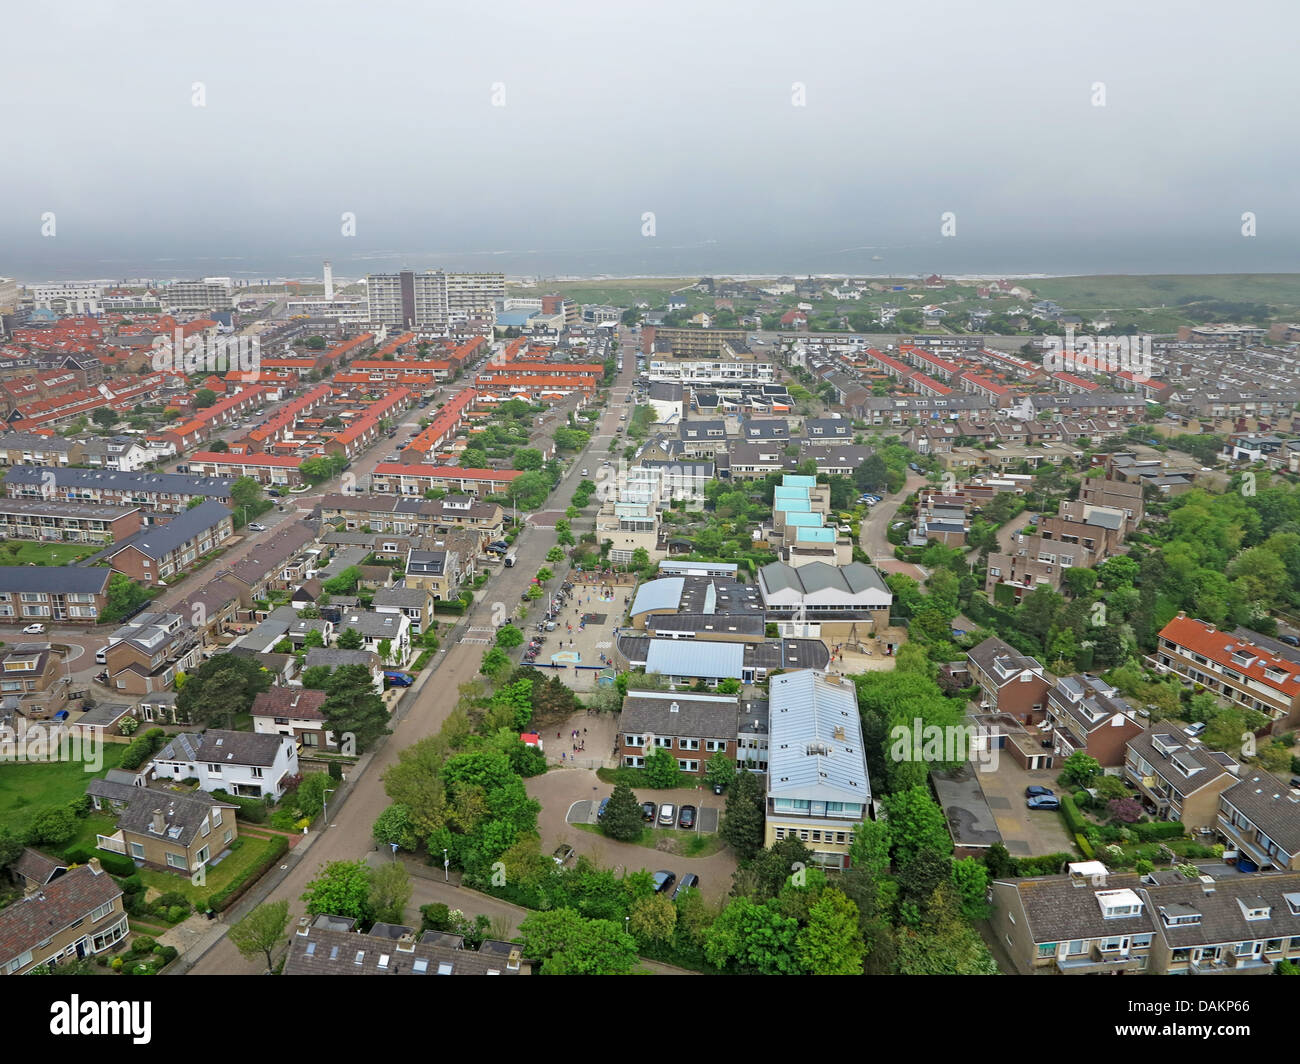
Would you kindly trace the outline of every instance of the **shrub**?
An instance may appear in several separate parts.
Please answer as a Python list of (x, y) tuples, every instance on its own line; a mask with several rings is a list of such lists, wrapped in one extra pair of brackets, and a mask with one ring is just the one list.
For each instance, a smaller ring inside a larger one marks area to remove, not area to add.
[(172, 906), (166, 909), (166, 918), (170, 923), (175, 924), (180, 922), (190, 915), (190, 909), (188, 905), (182, 906), (178, 905)]
[(89, 859), (94, 855), (90, 849), (78, 846), (70, 848), (64, 852), (63, 857), (64, 862), (69, 865), (75, 864), (82, 865), (88, 863)]
[(222, 890), (215, 893), (208, 898), (207, 907), (214, 912), (221, 912), (236, 900), (274, 864), (289, 849), (285, 836), (275, 836), (265, 857), (257, 864), (249, 868), (237, 879)]
[(1079, 835), (1086, 831), (1088, 825), (1077, 809), (1074, 799), (1069, 795), (1061, 795), (1061, 810), (1071, 834)]
[(141, 935), (136, 937), (131, 944), (129, 955), (139, 955), (152, 952), (159, 945), (153, 938)]
[(1154, 822), (1136, 823), (1129, 826), (1129, 830), (1141, 841), (1161, 841), (1169, 839), (1180, 838), (1185, 835), (1185, 826), (1179, 821), (1156, 821)]
[(104, 870), (115, 876), (129, 877), (134, 875), (136, 871), (134, 862), (127, 856), (99, 850), (95, 854), (99, 859)]
[(191, 907), (188, 899), (182, 894), (178, 892), (167, 892), (156, 898), (154, 904), (161, 908), (168, 908), (179, 906), (184, 908), (188, 912)]
[(1076, 843), (1084, 857), (1090, 859), (1095, 856), (1095, 852), (1085, 836), (1081, 833), (1077, 833), (1075, 836)]
[(125, 878), (119, 878), (117, 881), (125, 894), (130, 895), (141, 893), (145, 890), (142, 878), (137, 873)]

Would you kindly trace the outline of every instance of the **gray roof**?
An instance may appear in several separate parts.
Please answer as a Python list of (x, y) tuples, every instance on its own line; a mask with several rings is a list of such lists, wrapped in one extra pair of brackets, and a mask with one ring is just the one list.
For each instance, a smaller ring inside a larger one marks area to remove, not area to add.
[(38, 433), (18, 431), (0, 434), (0, 450), (16, 449), (66, 453), (80, 441), (57, 436), (50, 437)]
[(619, 732), (652, 734), (663, 736), (679, 735), (688, 737), (711, 738), (734, 740), (737, 734), (738, 696), (707, 695), (682, 692), (628, 691), (619, 720)]
[(771, 736), (769, 742), (768, 792), (771, 797), (823, 801), (840, 801), (867, 804), (871, 797), (855, 688), (848, 678), (838, 682), (811, 668), (774, 676), (769, 687)]
[(845, 566), (836, 566), (823, 562), (814, 562), (796, 568), (780, 562), (775, 562), (763, 567), (760, 571), (764, 586), (770, 591), (793, 589), (805, 595), (828, 588), (842, 591), (848, 594), (859, 594), (864, 591), (871, 590), (889, 594), (888, 588), (875, 569), (863, 563), (855, 562)]
[(162, 525), (145, 526), (96, 556), (111, 558), (131, 546), (147, 557), (156, 560), (161, 559), (197, 537), (203, 532), (218, 525), (231, 515), (231, 511), (220, 503), (213, 500), (207, 500), (196, 507), (186, 510)]
[(674, 676), (741, 679), (744, 661), (744, 644), (734, 643), (670, 639), (664, 640), (654, 639), (649, 642), (646, 658), (646, 672)]
[(372, 639), (395, 638), (400, 634), (405, 616), (399, 613), (378, 613), (371, 611), (345, 611), (336, 627), (341, 631), (352, 629), (364, 636)]
[[(192, 842), (213, 808), (236, 809), (234, 804), (221, 802), (202, 792), (175, 793), (117, 784), (99, 779), (87, 787), (87, 794), (99, 796), (118, 804), (126, 803), (126, 807), (118, 816), (117, 827), (121, 830), (144, 836), (151, 836), (176, 842), (186, 847)], [(155, 831), (155, 813), (161, 813), (163, 831)]]
[(369, 668), (378, 663), (378, 656), (372, 651), (331, 648), (313, 648), (308, 650), (304, 664), (306, 668), (323, 665), (333, 668), (345, 665), (361, 665)]
[(215, 729), (200, 733), (181, 733), (173, 737), (155, 757), (155, 761), (208, 762), (247, 765), (267, 767), (273, 765), (283, 744), (290, 741), (287, 737), (273, 734), (262, 734)]
[(685, 581), (684, 577), (666, 577), (645, 582), (638, 586), (630, 611), (633, 616), (650, 611), (677, 610), (679, 605)]
[(113, 571), (107, 567), (71, 566), (0, 566), (0, 591), (17, 593), (26, 592), (39, 592), (69, 594), (102, 594)]
[(1191, 794), (1225, 775), (1231, 775), (1237, 763), (1230, 755), (1210, 749), (1197, 740), (1191, 740), (1176, 731), (1154, 729), (1141, 733), (1128, 741), (1128, 750), (1141, 756), (1152, 768), (1154, 772), (1168, 782), (1181, 798)]
[(61, 500), (41, 500), (28, 498), (0, 499), (0, 513), (7, 514), (92, 519), (111, 521), (138, 511), (138, 506), (72, 502)]
[(1255, 827), (1290, 855), (1300, 854), (1300, 792), (1289, 789), (1274, 776), (1262, 772), (1245, 779), (1222, 792), (1221, 798), (1247, 817)]
[(372, 606), (394, 606), (410, 608), (423, 607), (431, 597), (431, 592), (426, 589), (399, 587), (394, 587), (377, 590), (372, 599)]
[(332, 926), (328, 918), (319, 918), (312, 924), (291, 935), (284, 971), (288, 975), (457, 975), (520, 974), (520, 960), (494, 950), (476, 951), (455, 948), (440, 941), (426, 941), (424, 936), (401, 942), (392, 938), (387, 925), (380, 925), (381, 934), (361, 933)]
[(235, 478), (227, 477), (206, 477), (167, 473), (133, 472), (56, 467), (14, 466), (5, 475), (5, 484), (38, 485), (52, 482), (42, 478), (52, 475), (52, 481), (57, 487), (78, 487), (207, 496), (214, 498), (228, 498)]
[(129, 704), (117, 703), (101, 703), (87, 711), (75, 722), (78, 727), (107, 726), (114, 724), (123, 717), (131, 713), (133, 707)]

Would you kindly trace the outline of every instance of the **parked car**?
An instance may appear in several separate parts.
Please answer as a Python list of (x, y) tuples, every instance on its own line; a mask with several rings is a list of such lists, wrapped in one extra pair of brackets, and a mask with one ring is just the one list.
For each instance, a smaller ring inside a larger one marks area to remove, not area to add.
[(1037, 796), (1050, 796), (1054, 795), (1054, 791), (1047, 787), (1036, 785), (1032, 785), (1025, 788), (1025, 797), (1030, 798)]
[(1290, 646), (1300, 648), (1300, 637), (1285, 634), (1279, 636), (1278, 640)]
[(691, 889), (699, 889), (700, 881), (699, 876), (692, 873), (684, 875), (674, 891), (673, 896), (674, 901), (682, 893), (686, 890)]
[(1027, 807), (1032, 810), (1058, 810), (1060, 807), (1060, 801), (1055, 795), (1038, 795), (1027, 799)]
[(676, 881), (676, 874), (667, 870), (657, 870), (653, 875), (654, 888), (656, 893), (662, 893), (668, 890)]
[(34, 635), (45, 634), (46, 628), (43, 624), (33, 623), (23, 628), (23, 634)]
[(266, 495), (273, 498), (277, 498), (281, 497), (281, 492), (275, 489), (266, 489)]
[(1184, 734), (1190, 737), (1198, 737), (1206, 730), (1207, 726), (1206, 722), (1195, 722), (1184, 730)]
[(251, 522), (246, 526), (249, 531), (256, 532), (262, 532), (267, 531), (267, 526), (263, 524), (255, 522)]
[(575, 851), (572, 846), (562, 844), (557, 847), (553, 853), (553, 859), (557, 865), (562, 866), (575, 855)]
[(611, 797), (607, 796), (601, 800), (598, 808), (597, 815), (598, 820), (602, 820), (605, 815)]
[(646, 802), (642, 804), (642, 811), (643, 821), (652, 823), (655, 820), (657, 809), (655, 802)]
[(386, 670), (384, 673), (385, 680), (390, 686), (407, 687), (411, 686), (414, 681), (412, 676), (399, 671), (392, 671)]
[(664, 803), (659, 810), (658, 823), (662, 826), (672, 827), (676, 821), (676, 810), (673, 804), (669, 803)]
[(685, 805), (680, 808), (678, 819), (678, 826), (683, 829), (692, 829), (696, 821), (696, 808), (691, 805)]

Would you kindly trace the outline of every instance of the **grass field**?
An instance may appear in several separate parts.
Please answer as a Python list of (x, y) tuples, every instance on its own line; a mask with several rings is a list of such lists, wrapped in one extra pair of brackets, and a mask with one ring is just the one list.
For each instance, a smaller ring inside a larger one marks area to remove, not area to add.
[(87, 784), (93, 779), (103, 777), (109, 769), (116, 766), (126, 748), (125, 744), (103, 744), (101, 766), (96, 772), (86, 772), (82, 762), (46, 762), (42, 763), (0, 762), (0, 825), (18, 832), (24, 831), (33, 815), (47, 808), (62, 806), (84, 794)]
[(95, 552), (99, 548), (92, 544), (66, 543), (39, 543), (28, 541), (0, 540), (0, 562), (7, 565), (26, 565), (32, 563), (57, 566), (70, 564)]

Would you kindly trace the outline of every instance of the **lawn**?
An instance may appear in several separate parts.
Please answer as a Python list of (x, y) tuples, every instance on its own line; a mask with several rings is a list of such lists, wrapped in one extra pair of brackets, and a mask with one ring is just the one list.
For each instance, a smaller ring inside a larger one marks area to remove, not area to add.
[(66, 565), (92, 554), (101, 547), (91, 544), (69, 543), (43, 543), (10, 540), (0, 542), (0, 560), (7, 565)]
[[(635, 845), (688, 857), (706, 857), (718, 852), (725, 846), (724, 840), (716, 833), (705, 834), (695, 831), (644, 827), (640, 837), (628, 841)], [(607, 839), (599, 825), (576, 823), (568, 825)], [(673, 844), (671, 849), (667, 849), (659, 844), (665, 840), (670, 840)]]
[(193, 885), (189, 877), (147, 868), (138, 869), (137, 873), (147, 887), (165, 893), (171, 891), (179, 892), (197, 906), (205, 903), (210, 896), (228, 886), (248, 869), (263, 860), (267, 854), (273, 841), (270, 837), (242, 835), (234, 841), (238, 846), (216, 866), (209, 864), (204, 886)]
[(19, 832), (24, 831), (34, 814), (47, 808), (62, 806), (83, 795), (86, 787), (92, 779), (103, 777), (109, 769), (116, 766), (126, 748), (124, 744), (107, 743), (102, 746), (102, 759), (98, 771), (86, 772), (87, 765), (80, 761), (50, 762), (0, 762), (0, 825)]

